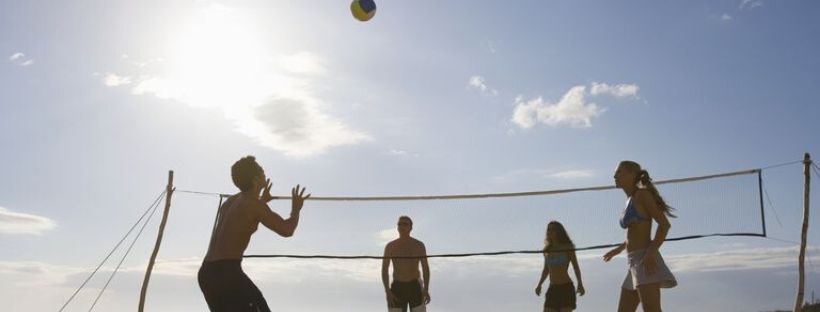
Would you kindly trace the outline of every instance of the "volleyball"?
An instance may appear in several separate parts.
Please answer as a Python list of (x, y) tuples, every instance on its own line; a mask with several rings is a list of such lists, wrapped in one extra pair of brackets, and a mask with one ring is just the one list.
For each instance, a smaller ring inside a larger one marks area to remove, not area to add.
[(375, 15), (376, 9), (376, 3), (372, 0), (353, 0), (350, 7), (352, 13), (354, 17), (358, 20), (363, 22), (371, 19)]

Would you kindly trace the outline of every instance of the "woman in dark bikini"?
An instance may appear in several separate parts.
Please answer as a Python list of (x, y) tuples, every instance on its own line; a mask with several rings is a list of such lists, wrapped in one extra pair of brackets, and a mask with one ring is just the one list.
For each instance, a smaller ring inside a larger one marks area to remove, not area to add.
[[(543, 282), (549, 276), (549, 286), (545, 295), (544, 312), (565, 312), (574, 310), (576, 307), (576, 292), (582, 296), (585, 292), (581, 278), (581, 273), (574, 250), (574, 245), (567, 233), (562, 224), (556, 221), (552, 221), (548, 223), (545, 237), (544, 258), (544, 266), (539, 281), (535, 290), (536, 295), (540, 297)], [(568, 267), (571, 262), (578, 283), (577, 292), (568, 274)]]

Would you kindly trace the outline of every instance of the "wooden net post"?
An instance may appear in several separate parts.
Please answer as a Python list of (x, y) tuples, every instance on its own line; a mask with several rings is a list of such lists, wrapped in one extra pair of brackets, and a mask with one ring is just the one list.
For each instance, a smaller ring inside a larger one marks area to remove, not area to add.
[(141, 290), (138, 311), (143, 312), (148, 284), (150, 277), (161, 243), (168, 216), (171, 203), (172, 194), (174, 190), (173, 185), (173, 171), (169, 171), (168, 178), (168, 182), (166, 190), (166, 194), (165, 205), (162, 219), (160, 225), (155, 245), (146, 270)]

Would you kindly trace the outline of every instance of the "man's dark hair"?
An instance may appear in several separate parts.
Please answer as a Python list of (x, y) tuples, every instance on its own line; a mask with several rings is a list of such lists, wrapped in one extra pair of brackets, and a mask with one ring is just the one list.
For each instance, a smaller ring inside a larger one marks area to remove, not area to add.
[(250, 190), (253, 185), (253, 180), (263, 173), (263, 170), (260, 165), (256, 162), (255, 157), (250, 155), (240, 159), (232, 165), (231, 172), (233, 183), (242, 191)]

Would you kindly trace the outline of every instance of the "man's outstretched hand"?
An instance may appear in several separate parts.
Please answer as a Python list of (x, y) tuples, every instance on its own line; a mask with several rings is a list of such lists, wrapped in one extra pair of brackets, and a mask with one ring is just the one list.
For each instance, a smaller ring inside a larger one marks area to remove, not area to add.
[(292, 188), (291, 194), (292, 200), (292, 211), (300, 211), (306, 199), (310, 198), (311, 194), (304, 195), (306, 188), (302, 187), (301, 190), (298, 183), (296, 187)]
[(269, 179), (267, 179), (265, 185), (265, 186), (260, 197), (260, 200), (266, 203), (275, 198), (276, 197), (271, 196), (270, 191), (272, 184)]

